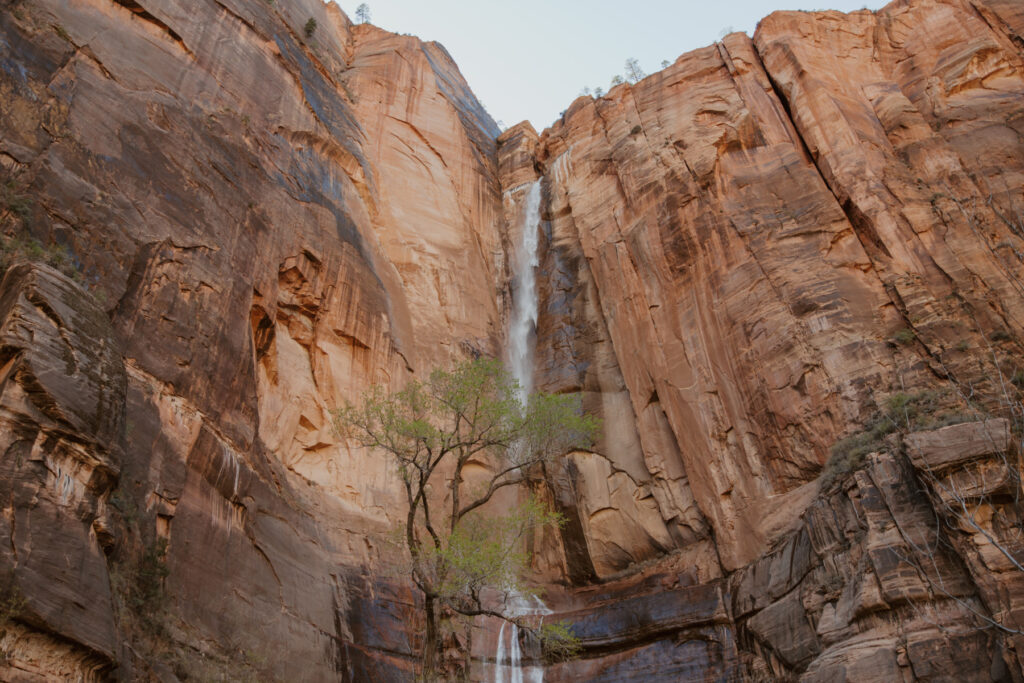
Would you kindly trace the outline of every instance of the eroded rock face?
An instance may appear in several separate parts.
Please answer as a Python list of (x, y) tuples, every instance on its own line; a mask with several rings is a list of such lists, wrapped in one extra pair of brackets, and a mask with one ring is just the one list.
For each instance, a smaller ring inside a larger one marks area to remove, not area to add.
[[(359, 25), (317, 0), (43, 2), (9, 2), (0, 15), (0, 163), (30, 207), (0, 215), (5, 230), (68, 246), (82, 274), (78, 283), (39, 265), (17, 264), (0, 283), (0, 440), (4, 445), (2, 582), (19, 607), (0, 638), (9, 677), (258, 678), (296, 680), (403, 680), (412, 677), (421, 642), (414, 591), (401, 579), (399, 554), (386, 539), (401, 511), (397, 474), (380, 455), (351, 448), (334, 432), (330, 411), (374, 383), (394, 387), (436, 365), (478, 354), (500, 356), (512, 298), (510, 265), (525, 189), (540, 178), (543, 194), (536, 386), (547, 391), (580, 392), (605, 429), (593, 452), (573, 452), (547, 468), (541, 489), (567, 517), (561, 532), (533, 538), (534, 567), (553, 611), (578, 624), (583, 656), (548, 668), (550, 680), (797, 678), (812, 680), (1019, 679), (1021, 643), (984, 626), (986, 618), (1022, 626), (1017, 464), (1006, 426), (994, 419), (896, 439), (824, 489), (817, 479), (835, 441), (864, 427), (892, 394), (970, 387), (981, 396), (1011, 396), (1024, 327), (1021, 262), (1024, 251), (1024, 13), (1010, 0), (909, 0), (875, 13), (777, 13), (764, 20), (753, 39), (737, 33), (596, 100), (582, 97), (546, 132), (521, 124), (500, 135), (441, 46)], [(151, 610), (166, 649), (153, 648), (120, 597), (125, 568), (166, 546), (165, 600)], [(480, 678), (494, 652), (477, 638), (471, 675)]]
[[(106, 448), (123, 447), (120, 481), (115, 467), (102, 493), (117, 485), (122, 523), (111, 532), (114, 562), (166, 542), (167, 602), (159, 620), (178, 643), (207, 643), (194, 658), (223, 663), (222, 671), (191, 670), (192, 676), (245, 675), (314, 680), (406, 677), (415, 640), (407, 630), (412, 592), (379, 576), (369, 582), (364, 568), (388, 566), (386, 536), (398, 512), (395, 474), (381, 456), (348, 448), (334, 432), (330, 411), (376, 382), (399, 386), (408, 375), (472, 352), (496, 354), (501, 333), (496, 280), (501, 276), (500, 201), (494, 153), (497, 130), (441, 47), (351, 24), (338, 8), (313, 0), (283, 5), (256, 0), (191, 3), (153, 2), (8, 3), (0, 15), (0, 161), (32, 204), (23, 224), (4, 226), (67, 245), (105, 311), (119, 366), (122, 434), (88, 437)], [(153, 658), (144, 650), (120, 652), (104, 590), (53, 581), (55, 588), (88, 603), (83, 616), (68, 611), (58, 633), (120, 664), (123, 676), (145, 676)], [(32, 525), (36, 547), (62, 524)], [(288, 657), (260, 657), (270, 643), (287, 643)], [(86, 427), (74, 423), (66, 428), (74, 441), (88, 438)], [(3, 296), (25, 296), (13, 279)], [(91, 395), (68, 394), (91, 408)], [(81, 557), (104, 558), (83, 545)], [(193, 663), (174, 663), (186, 675)]]
[[(767, 508), (815, 477), (835, 438), (863, 419), (879, 392), (929, 384), (932, 374), (954, 373), (961, 381), (985, 380), (970, 349), (1019, 334), (1021, 309), (1017, 211), (1020, 202), (1020, 98), (1024, 90), (1020, 53), (1005, 32), (990, 26), (969, 5), (917, 3), (854, 15), (779, 13), (762, 22), (754, 41), (735, 34), (717, 45), (685, 55), (670, 67), (635, 85), (623, 85), (597, 101), (581, 97), (540, 141), (536, 157), (547, 169), (553, 234), (569, 234), (580, 247), (595, 291), (580, 295), (602, 312), (642, 438), (661, 432), (669, 446), (643, 446), (646, 468), (673, 491), (689, 489), (716, 532), (718, 552), (729, 569), (761, 553), (773, 533)], [(682, 519), (682, 508), (663, 495), (657, 500), (664, 520)], [(998, 353), (1014, 354), (1015, 343), (1003, 343)], [(922, 36), (943, 35), (940, 45)]]
[(112, 670), (119, 649), (105, 555), (112, 542), (105, 504), (118, 479), (124, 434), (126, 381), (120, 351), (107, 316), (79, 286), (48, 267), (21, 262), (8, 269), (0, 286), (0, 359), (3, 368), (0, 383), (2, 466), (0, 497), (4, 501), (2, 519), (3, 603), (6, 617), (11, 616), (56, 637), (52, 639), (24, 627), (5, 627), (2, 643), (6, 653), (3, 676), (16, 678), (29, 672), (77, 678)]
[[(1005, 409), (1003, 388), (1020, 350), (1021, 299), (1021, 105), (1024, 89), (1018, 11), (1007, 2), (898, 2), (878, 13), (777, 13), (762, 22), (753, 40), (739, 34), (679, 58), (672, 66), (636, 84), (620, 86), (601, 99), (580, 98), (534, 143), (516, 128), (499, 141), (499, 165), (506, 193), (515, 193), (526, 170), (539, 167), (545, 187), (547, 240), (538, 372), (551, 390), (582, 390), (606, 421), (605, 440), (551, 484), (576, 491), (586, 552), (576, 563), (602, 577), (669, 550), (689, 558), (706, 581), (726, 572), (733, 587), (735, 633), (745, 676), (796, 676), (881, 680), (896, 676), (978, 675), (1018, 668), (1002, 636), (977, 635), (986, 617), (1015, 623), (1013, 599), (996, 599), (984, 583), (1016, 596), (1018, 568), (998, 548), (1014, 553), (1016, 537), (994, 533), (1016, 514), (986, 507), (1020, 484), (1007, 460), (975, 462), (997, 439), (984, 428), (934, 435), (953, 460), (943, 464), (881, 455), (857, 481), (853, 510), (835, 511), (841, 499), (818, 491), (816, 479), (838, 437), (860, 430), (888, 395), (921, 390), (987, 396), (994, 413)], [(956, 518), (946, 541), (935, 521), (952, 507), (949, 489), (968, 496), (979, 518), (1002, 518), (985, 532)], [(835, 551), (844, 554), (837, 566), (874, 567), (871, 580), (799, 574)], [(824, 504), (833, 510), (818, 520), (842, 545), (808, 550), (811, 514)], [(865, 600), (860, 607), (823, 598), (841, 584)], [(913, 551), (943, 546), (932, 575), (912, 576), (931, 557)], [(906, 651), (888, 664), (869, 661), (879, 649)], [(592, 666), (613, 665), (608, 653), (591, 652)], [(770, 567), (779, 544), (788, 549), (781, 569)], [(991, 558), (989, 569), (967, 571), (981, 554)], [(938, 466), (957, 469), (924, 488)], [(945, 662), (941, 653), (962, 649), (962, 663)], [(889, 609), (876, 626), (858, 617)], [(712, 555), (697, 551), (707, 536), (714, 539)], [(897, 528), (910, 546), (893, 545)]]

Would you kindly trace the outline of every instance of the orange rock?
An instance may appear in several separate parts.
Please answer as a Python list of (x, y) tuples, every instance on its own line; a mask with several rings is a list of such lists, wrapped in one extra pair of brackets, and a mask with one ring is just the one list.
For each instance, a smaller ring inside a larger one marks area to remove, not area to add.
[[(868, 679), (1019, 670), (1024, 643), (979, 631), (979, 617), (1024, 625), (1024, 594), (1003, 499), (1018, 481), (1002, 436), (994, 449), (976, 424), (907, 438), (912, 461), (883, 451), (852, 460), (826, 491), (817, 479), (837, 439), (863, 430), (891, 395), (968, 387), (982, 397), (1011, 394), (1024, 334), (1024, 11), (1016, 0), (903, 0), (877, 12), (776, 13), (763, 20), (754, 38), (735, 33), (603, 98), (578, 97), (554, 126), (538, 134), (527, 122), (500, 133), (441, 46), (350, 22), (334, 3), (142, 0), (95, 4), (40, 0), (0, 12), (0, 230), (68, 246), (82, 274), (77, 283), (34, 265), (11, 271), (0, 294), (5, 343), (0, 440), (8, 446), (0, 517), (13, 539), (0, 570), (11, 569), (31, 611), (4, 638), (0, 679), (39, 671), (70, 678), (100, 675), (118, 665), (139, 678), (178, 676), (129, 643), (136, 614), (114, 614), (109, 571), (166, 539), (168, 647), (229, 668), (183, 672), (191, 676), (326, 680), (412, 677), (419, 645), (415, 592), (392, 571), (403, 551), (386, 540), (404, 505), (397, 472), (381, 455), (349, 447), (332, 425), (331, 411), (375, 383), (393, 388), (439, 364), (503, 350), (523, 190), (540, 177), (543, 190), (536, 384), (547, 391), (580, 392), (605, 429), (594, 451), (565, 454), (536, 489), (567, 516), (562, 531), (530, 538), (537, 580), (550, 589), (552, 608), (583, 625), (584, 657), (550, 668), (551, 679), (787, 677)], [(943, 485), (968, 491), (970, 519), (955, 514)], [(239, 655), (275, 645), (288, 653), (263, 665)]]

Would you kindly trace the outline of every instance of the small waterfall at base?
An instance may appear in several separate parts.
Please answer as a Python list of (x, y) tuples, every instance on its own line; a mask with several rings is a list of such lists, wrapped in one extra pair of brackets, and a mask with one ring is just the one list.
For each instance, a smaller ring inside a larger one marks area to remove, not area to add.
[[(522, 232), (515, 256), (513, 286), (513, 306), (508, 339), (508, 354), (509, 370), (519, 384), (519, 397), (524, 406), (533, 389), (533, 375), (535, 332), (539, 308), (536, 278), (536, 270), (539, 264), (538, 253), (540, 222), (541, 182), (538, 178), (527, 191), (522, 212)], [(519, 628), (512, 622), (503, 622), (498, 637), (494, 670), (494, 683), (543, 683), (543, 666), (522, 666), (522, 655), (519, 639)], [(505, 604), (505, 613), (511, 617), (549, 614), (550, 610), (536, 597), (510, 593)]]
[(513, 279), (513, 307), (508, 340), (509, 370), (520, 385), (520, 398), (524, 405), (533, 388), (534, 331), (538, 317), (538, 296), (536, 280), (536, 269), (539, 264), (538, 253), (541, 194), (541, 182), (538, 178), (527, 191), (523, 215), (522, 234), (517, 248), (513, 265), (516, 270)]
[[(523, 666), (521, 647), (519, 641), (519, 628), (512, 622), (503, 622), (499, 632), (494, 670), (494, 683), (543, 683), (544, 673), (543, 667), (534, 665)], [(506, 602), (506, 612), (511, 618), (530, 615), (546, 615), (552, 612), (536, 597), (513, 593)]]

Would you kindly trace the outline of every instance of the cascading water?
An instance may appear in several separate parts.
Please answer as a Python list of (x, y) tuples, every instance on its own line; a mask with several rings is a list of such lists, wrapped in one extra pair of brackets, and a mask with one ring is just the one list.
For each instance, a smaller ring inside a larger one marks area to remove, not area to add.
[[(544, 672), (542, 666), (532, 665), (523, 667), (521, 647), (519, 643), (519, 628), (513, 623), (504, 621), (499, 632), (494, 673), (494, 683), (543, 683)], [(536, 597), (514, 593), (509, 596), (505, 606), (507, 616), (518, 617), (530, 615), (546, 615), (552, 612)]]
[(541, 191), (541, 183), (538, 179), (529, 188), (524, 206), (522, 232), (513, 265), (516, 270), (513, 280), (513, 307), (508, 340), (509, 370), (520, 385), (520, 398), (524, 405), (533, 388), (534, 331), (538, 317), (538, 297), (536, 281), (536, 269), (539, 264), (538, 255)]
[[(513, 286), (513, 306), (508, 339), (508, 356), (509, 370), (519, 385), (519, 397), (524, 406), (533, 389), (533, 370), (535, 337), (534, 332), (538, 317), (538, 296), (535, 272), (539, 264), (538, 252), (540, 222), (541, 182), (538, 178), (527, 191), (522, 214), (522, 232), (515, 256)], [(503, 622), (498, 636), (494, 672), (494, 683), (543, 683), (543, 666), (523, 666), (518, 627), (512, 622)], [(536, 597), (512, 593), (505, 602), (505, 613), (511, 617), (549, 614), (550, 610)]]

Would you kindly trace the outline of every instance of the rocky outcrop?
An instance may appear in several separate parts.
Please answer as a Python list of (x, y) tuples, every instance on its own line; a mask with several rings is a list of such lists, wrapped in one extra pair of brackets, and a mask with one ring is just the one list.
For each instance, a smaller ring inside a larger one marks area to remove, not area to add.
[[(257, 1), (183, 3), (182, 2), (7, 3), (0, 17), (0, 160), (11, 187), (32, 202), (15, 216), (4, 211), (5, 229), (68, 247), (109, 331), (119, 379), (75, 394), (61, 414), (82, 403), (92, 411), (99, 389), (114, 392), (121, 412), (101, 436), (74, 421), (64, 428), (72, 443), (96, 443), (119, 455), (120, 472), (96, 453), (87, 462), (107, 479), (70, 462), (85, 446), (66, 452), (56, 475), (86, 490), (33, 513), (75, 517), (82, 533), (56, 521), (18, 524), (21, 502), (4, 516), (33, 547), (53, 543), (53, 552), (92, 563), (64, 582), (58, 574), (21, 586), (29, 607), (61, 622), (45, 629), (126, 677), (143, 676), (154, 661), (172, 662), (179, 676), (249, 675), (311, 680), (364, 676), (370, 670), (395, 679), (411, 660), (407, 587), (368, 583), (364, 567), (387, 565), (385, 537), (397, 512), (394, 474), (382, 457), (346, 447), (333, 432), (330, 411), (377, 381), (398, 386), (409, 373), (470, 352), (497, 353), (501, 329), (495, 283), (501, 276), (500, 201), (494, 157), (496, 130), (442, 47), (352, 24), (338, 9), (315, 0), (282, 4)], [(182, 646), (162, 653), (116, 636), (134, 630), (132, 614), (117, 614), (110, 604), (108, 566), (115, 581), (166, 545), (166, 603), (157, 612), (160, 632)], [(101, 534), (110, 556), (97, 551), (90, 525), (106, 501), (117, 519)], [(20, 554), (7, 563), (20, 581), (31, 559)], [(269, 643), (287, 643), (288, 658), (263, 658)], [(9, 278), (4, 297), (27, 297), (20, 281)], [(65, 355), (55, 346), (49, 362), (63, 368)]]
[(117, 482), (123, 451), (126, 379), (119, 348), (107, 316), (84, 291), (56, 271), (22, 262), (8, 268), (0, 288), (0, 350), (3, 370), (0, 379), (3, 459), (0, 492), (2, 500), (3, 566), (2, 605), (5, 619), (16, 616), (23, 625), (6, 628), (1, 643), (7, 655), (2, 676), (15, 680), (21, 671), (72, 678), (91, 677), (108, 670), (119, 647), (105, 559), (113, 540), (105, 502)]
[[(375, 383), (398, 388), (410, 377), (460, 357), (501, 354), (524, 191), (539, 178), (543, 192), (536, 377), (538, 389), (579, 393), (605, 426), (599, 444), (548, 466), (541, 488), (567, 518), (560, 533), (533, 538), (535, 576), (555, 613), (577, 624), (582, 657), (547, 667), (550, 680), (786, 678), (870, 680), (1020, 679), (1021, 628), (1018, 426), (998, 419), (1019, 397), (1024, 281), (1024, 15), (1011, 0), (899, 0), (878, 13), (773, 13), (751, 38), (737, 33), (601, 98), (579, 98), (542, 134), (523, 123), (500, 134), (441, 46), (358, 24), (318, 0), (13, 2), (0, 11), (0, 227), (10, 239), (65, 247), (78, 276), (21, 261), (0, 282), (0, 436), (6, 456), (0, 481), (2, 635), (6, 678), (401, 680), (411, 677), (421, 644), (414, 591), (402, 580), (400, 552), (386, 540), (401, 510), (397, 476), (384, 457), (349, 446), (332, 428), (331, 411)], [(474, 677), (486, 672), (493, 634), (473, 639)], [(829, 463), (833, 445), (851, 434), (858, 447)], [(908, 415), (926, 393), (932, 415)]]
[[(655, 474), (653, 490), (689, 491), (711, 525), (725, 569), (732, 569), (763, 552), (779, 521), (768, 510), (791, 506), (820, 469), (833, 442), (874, 410), (875, 397), (903, 386), (926, 386), (948, 372), (964, 383), (985, 379), (972, 352), (996, 336), (1000, 361), (1014, 353), (1021, 320), (1020, 259), (1016, 256), (1019, 156), (1020, 96), (1024, 91), (1019, 50), (969, 5), (954, 3), (899, 3), (877, 14), (776, 14), (763, 21), (753, 41), (740, 34), (679, 58), (673, 65), (635, 85), (622, 85), (601, 99), (579, 98), (538, 143), (536, 159), (546, 167), (552, 231), (579, 245), (595, 290), (578, 308), (599, 305), (642, 437), (663, 434), (658, 445), (644, 445), (638, 465)], [(683, 519), (685, 508), (663, 494), (657, 500), (663, 520)], [(897, 26), (930, 27), (917, 42)], [(922, 38), (924, 34), (948, 36), (939, 46)]]
[[(606, 418), (605, 442), (551, 483), (556, 490), (574, 490), (586, 549), (574, 562), (603, 578), (667, 552), (687, 559), (709, 582), (726, 573), (733, 595), (730, 617), (745, 677), (835, 677), (844, 666), (849, 677), (874, 680), (957, 671), (957, 677), (1016, 669), (1009, 641), (986, 618), (1009, 626), (1016, 587), (1015, 538), (994, 531), (1017, 517), (997, 504), (998, 522), (984, 532), (971, 525), (1021, 482), (1015, 464), (963, 464), (991, 447), (984, 430), (963, 431), (959, 449), (945, 432), (935, 438), (957, 455), (945, 485), (915, 456), (880, 454), (856, 478), (856, 491), (819, 491), (818, 476), (840, 437), (863, 429), (889, 400), (904, 401), (908, 391), (935, 391), (947, 409), (968, 395), (999, 415), (1020, 400), (1011, 384), (1021, 337), (1020, 179), (1022, 67), (1016, 12), (1003, 3), (899, 2), (877, 13), (777, 13), (764, 20), (752, 40), (740, 34), (681, 57), (663, 71), (597, 99), (580, 98), (535, 143), (519, 128), (499, 139), (499, 167), (507, 193), (515, 193), (525, 169), (540, 166), (545, 186), (547, 251), (538, 371), (549, 389), (588, 391), (590, 408)], [(954, 505), (948, 491), (959, 491), (977, 510), (936, 524)], [(883, 671), (866, 662), (878, 648), (908, 652)], [(1003, 557), (982, 570), (973, 543)], [(615, 659), (595, 650), (590, 675)], [(964, 648), (962, 661), (941, 663), (941, 653)], [(874, 579), (841, 573), (873, 564)], [(622, 637), (623, 650), (649, 643)], [(690, 642), (683, 628), (673, 642)]]

